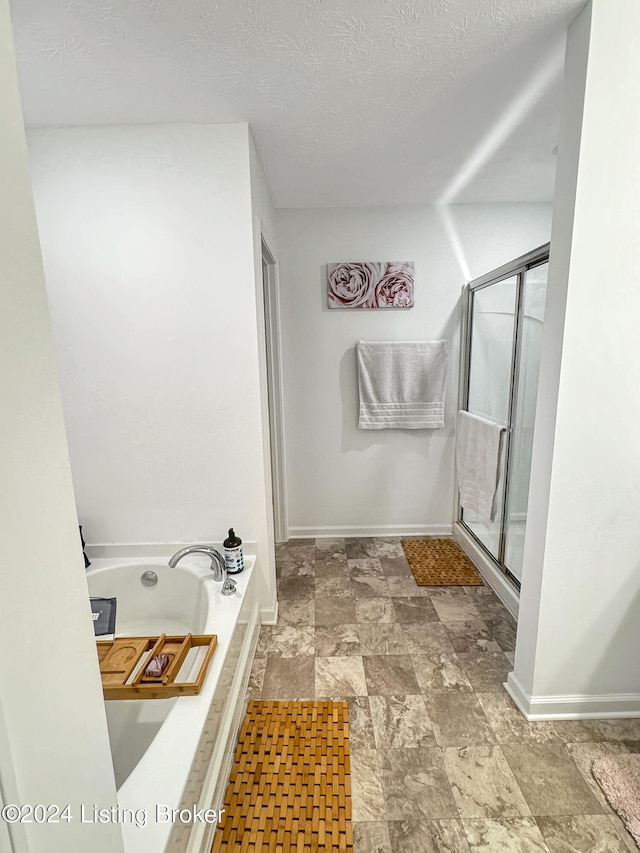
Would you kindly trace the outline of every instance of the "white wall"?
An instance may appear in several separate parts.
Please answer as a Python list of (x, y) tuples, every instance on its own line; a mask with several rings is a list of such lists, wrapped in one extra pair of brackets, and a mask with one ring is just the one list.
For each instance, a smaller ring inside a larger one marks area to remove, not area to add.
[(261, 161), (251, 135), (249, 141), (249, 149), (252, 205), (254, 214), (260, 217), (262, 232), (273, 253), (277, 253), (278, 244), (277, 233), (276, 212), (274, 208), (270, 191)]
[(640, 713), (640, 619), (640, 534), (636, 516), (640, 501), (640, 397), (635, 369), (639, 360), (640, 268), (640, 164), (637, 153), (640, 125), (637, 96), (640, 62), (635, 35), (640, 27), (640, 7), (635, 0), (594, 0), (570, 28), (545, 329), (544, 333), (517, 649), (509, 687), (526, 714), (534, 715)]
[(248, 126), (244, 124), (33, 129), (29, 134), (33, 181), (56, 344), (78, 510), (89, 542), (156, 542), (221, 540), (231, 525), (244, 540), (257, 540), (265, 547), (267, 523), (265, 492)]
[[(290, 209), (277, 211), (280, 253), (287, 446), (287, 464), (291, 533), (302, 535), (448, 531), (453, 521), (454, 428), (457, 399), (461, 286), (466, 282), (549, 240), (551, 205), (467, 205), (450, 207), (399, 207), (356, 209)], [(444, 429), (435, 431), (362, 431), (357, 428), (358, 403), (355, 346), (357, 340), (429, 340), (442, 338), (451, 342)], [(326, 263), (350, 260), (413, 260), (416, 266), (415, 308), (408, 310), (328, 310), (326, 291)]]
[[(0, 800), (10, 803), (71, 805), (73, 821), (60, 823), (11, 825), (10, 832), (16, 853), (62, 853), (85, 850), (114, 853), (122, 850), (120, 827), (116, 824), (80, 824), (80, 803), (108, 807), (117, 803), (97, 659), (75, 509), (37, 231), (33, 206), (8, 7), (5, 0), (0, 0), (0, 136), (3, 140), (0, 167), (0, 395), (4, 412), (0, 421), (0, 647), (2, 651), (0, 713)], [(0, 835), (0, 844), (7, 844), (6, 825)]]

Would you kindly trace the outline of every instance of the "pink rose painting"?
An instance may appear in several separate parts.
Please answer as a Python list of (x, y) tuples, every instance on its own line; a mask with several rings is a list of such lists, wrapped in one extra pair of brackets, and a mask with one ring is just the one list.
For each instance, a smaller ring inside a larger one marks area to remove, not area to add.
[(340, 263), (328, 265), (328, 308), (411, 308), (414, 303), (414, 262), (358, 262), (356, 263)]

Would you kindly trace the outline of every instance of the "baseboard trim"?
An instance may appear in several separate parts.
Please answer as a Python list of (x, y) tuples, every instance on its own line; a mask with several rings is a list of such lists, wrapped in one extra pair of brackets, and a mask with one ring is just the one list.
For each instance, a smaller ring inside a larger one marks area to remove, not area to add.
[(518, 708), (528, 721), (532, 718), (530, 716), (531, 706), (531, 697), (524, 689), (512, 670), (507, 676), (507, 681), (503, 685), (508, 694), (509, 694)]
[(278, 617), (278, 602), (276, 599), (271, 605), (260, 607), (260, 622), (264, 625), (276, 625)]
[(370, 537), (424, 536), (452, 536), (452, 524), (448, 523), (419, 525), (411, 524), (360, 526), (325, 526), (289, 527), (290, 538), (337, 538)]
[(493, 589), (496, 594), (515, 619), (518, 620), (519, 604), (519, 593), (502, 572), (497, 569), (468, 532), (460, 523), (454, 523), (453, 528), (453, 537), (470, 559), (488, 585)]
[(519, 709), (528, 721), (624, 718), (640, 718), (640, 694), (580, 695), (562, 695), (532, 696), (528, 694), (515, 674), (511, 671), (504, 686)]

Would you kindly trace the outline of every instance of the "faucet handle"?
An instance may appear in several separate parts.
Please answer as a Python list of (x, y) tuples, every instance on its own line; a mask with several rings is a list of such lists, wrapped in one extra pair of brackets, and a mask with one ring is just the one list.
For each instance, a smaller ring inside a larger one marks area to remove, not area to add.
[(233, 595), (235, 593), (237, 586), (236, 581), (228, 577), (226, 577), (222, 585), (221, 590), (221, 594), (225, 596)]

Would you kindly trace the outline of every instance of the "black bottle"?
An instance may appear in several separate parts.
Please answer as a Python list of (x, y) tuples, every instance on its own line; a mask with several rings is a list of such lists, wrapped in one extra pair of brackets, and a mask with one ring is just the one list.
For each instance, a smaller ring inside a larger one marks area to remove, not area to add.
[(241, 539), (235, 535), (233, 528), (228, 530), (228, 537), (223, 543), (226, 569), (228, 574), (236, 574), (241, 572), (244, 568), (243, 552)]

